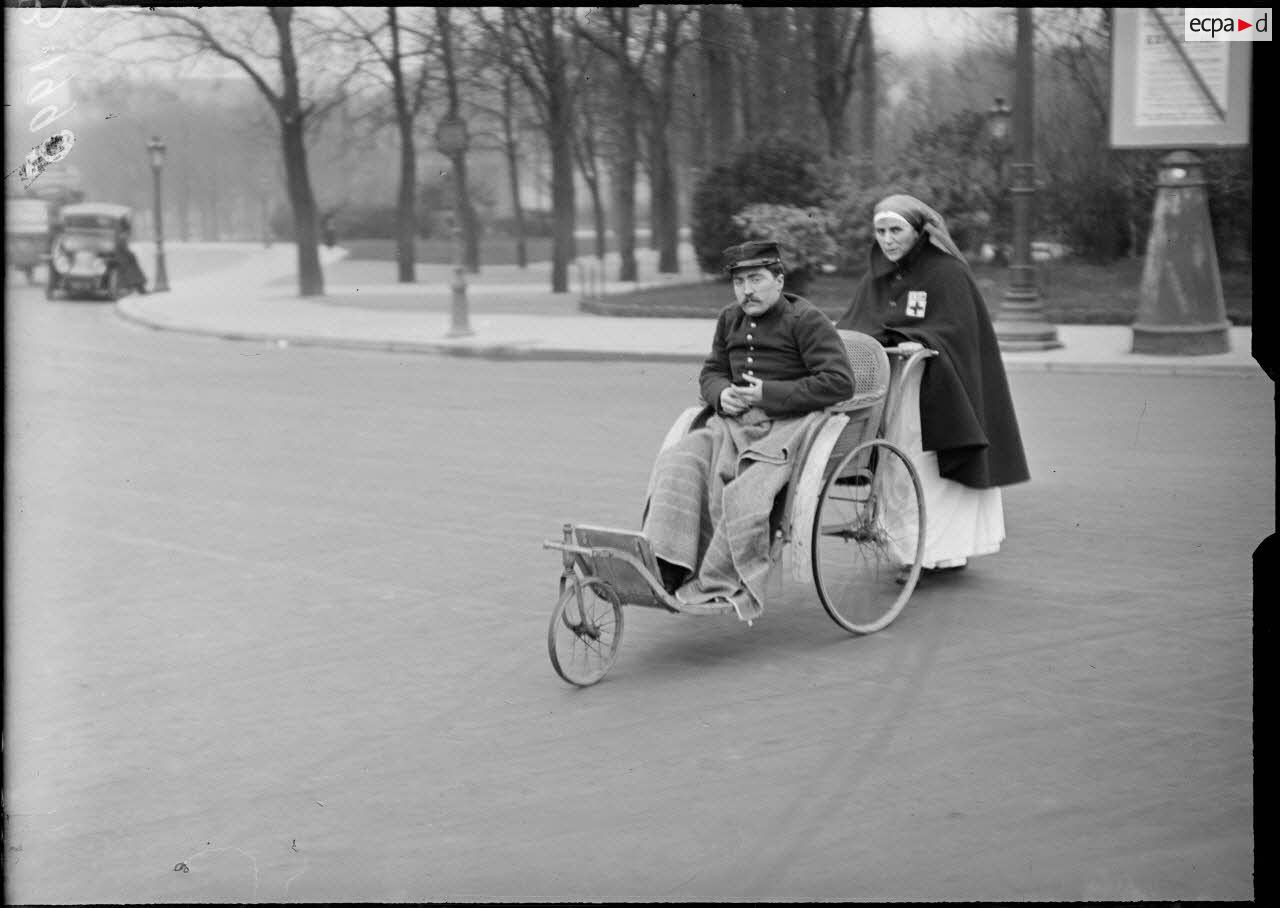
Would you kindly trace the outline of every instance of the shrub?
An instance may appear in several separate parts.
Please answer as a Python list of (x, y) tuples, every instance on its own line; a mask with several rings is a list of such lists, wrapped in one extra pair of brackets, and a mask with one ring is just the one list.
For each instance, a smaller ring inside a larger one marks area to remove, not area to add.
[[(551, 210), (531, 209), (523, 212), (524, 229), (526, 237), (538, 237), (549, 238), (554, 236), (554, 219)], [(493, 222), (493, 229), (513, 238), (517, 233), (516, 222), (514, 215), (495, 218)]]
[(985, 241), (999, 245), (1007, 240), (1007, 199), (1001, 190), (997, 156), (988, 133), (985, 115), (975, 111), (962, 111), (932, 127), (916, 130), (909, 144), (881, 174), (875, 183), (866, 184), (852, 168), (827, 167), (828, 185), (833, 186), (826, 204), (832, 220), (831, 231), (837, 247), (837, 268), (843, 273), (857, 273), (865, 269), (868, 251), (874, 238), (871, 216), (876, 203), (889, 194), (902, 193), (915, 196), (940, 213), (955, 244), (966, 253), (975, 253)]
[(396, 209), (394, 205), (349, 205), (333, 211), (333, 224), (336, 236), (346, 238), (377, 239), (390, 239), (396, 237)]
[(784, 263), (787, 267), (787, 289), (798, 294), (804, 293), (812, 276), (823, 271), (825, 266), (834, 264), (837, 250), (829, 229), (829, 215), (818, 207), (801, 208), (783, 205), (755, 204), (746, 207), (732, 220), (748, 239), (772, 239), (778, 242)]
[(1124, 256), (1131, 248), (1131, 229), (1125, 213), (1128, 207), (1128, 197), (1123, 185), (1104, 167), (1091, 172), (1064, 172), (1042, 186), (1037, 199), (1042, 216), (1037, 225), (1041, 234), (1056, 227), (1055, 233), (1084, 260), (1093, 263), (1105, 263)]
[(763, 204), (790, 206), (801, 208), (820, 205), (824, 196), (818, 174), (821, 156), (807, 145), (785, 136), (772, 136), (757, 141), (732, 158), (711, 168), (695, 188), (691, 204), (691, 225), (692, 241), (699, 264), (705, 272), (716, 273), (720, 270), (722, 250), (751, 238), (734, 221), (734, 216), (750, 205)]

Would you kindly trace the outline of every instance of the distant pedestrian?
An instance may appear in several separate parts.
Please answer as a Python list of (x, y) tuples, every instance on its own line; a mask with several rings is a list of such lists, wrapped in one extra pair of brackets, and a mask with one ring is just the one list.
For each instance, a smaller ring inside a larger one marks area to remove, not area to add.
[(1003, 363), (986, 304), (967, 264), (947, 232), (942, 216), (920, 200), (909, 195), (892, 195), (876, 204), (873, 216), (875, 240), (869, 251), (869, 266), (850, 306), (836, 325), (874, 336), (887, 346), (919, 344), (939, 351), (903, 390), (895, 420), (886, 427), (886, 437), (906, 450), (921, 476), (927, 515), (924, 568), (931, 571), (964, 568), (969, 557), (997, 552), (1005, 537), (1000, 487), (1029, 480), (1029, 472)]
[(334, 217), (332, 213), (328, 213), (324, 215), (322, 222), (322, 228), (323, 242), (327, 248), (333, 248), (336, 243), (336, 232), (334, 222)]

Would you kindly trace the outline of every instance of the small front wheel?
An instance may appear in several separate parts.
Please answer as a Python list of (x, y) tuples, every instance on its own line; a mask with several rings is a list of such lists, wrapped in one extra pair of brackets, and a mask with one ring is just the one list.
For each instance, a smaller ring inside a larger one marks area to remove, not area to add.
[(589, 686), (600, 681), (612, 666), (619, 646), (623, 628), (622, 605), (616, 593), (608, 583), (597, 578), (572, 577), (561, 579), (561, 593), (552, 615), (548, 631), (548, 645), (551, 662), (559, 676), (567, 682), (582, 687)]

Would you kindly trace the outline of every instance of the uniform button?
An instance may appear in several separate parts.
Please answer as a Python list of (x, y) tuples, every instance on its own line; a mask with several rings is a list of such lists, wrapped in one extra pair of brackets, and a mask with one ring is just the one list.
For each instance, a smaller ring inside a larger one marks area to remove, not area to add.
[(753, 322), (751, 322), (750, 325), (752, 328), (756, 328), (757, 327), (757, 323)]
[(747, 363), (752, 363), (753, 361), (753, 357), (749, 356), (745, 359)]
[(753, 335), (749, 334), (746, 335), (746, 340), (750, 341), (753, 340)]

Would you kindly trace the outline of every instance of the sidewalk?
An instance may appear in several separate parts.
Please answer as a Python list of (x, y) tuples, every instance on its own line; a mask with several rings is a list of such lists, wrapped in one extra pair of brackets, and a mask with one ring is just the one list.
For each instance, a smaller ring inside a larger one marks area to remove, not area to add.
[[(386, 279), (394, 272), (391, 263), (343, 262), (344, 249), (321, 249), (326, 278), (326, 296), (303, 300), (295, 294), (296, 252), (291, 244), (277, 244), (271, 248), (252, 247), (237, 264), (182, 279), (171, 279), (171, 292), (125, 297), (116, 304), (121, 316), (150, 327), (232, 339), (301, 345), (515, 359), (635, 360), (700, 362), (707, 353), (713, 323), (710, 318), (619, 318), (578, 313), (581, 273), (570, 267), (571, 292), (551, 293), (549, 263), (531, 264), (526, 270), (511, 266), (485, 266), (479, 275), (466, 275), (470, 335), (452, 336), (452, 267), (418, 265), (416, 285), (395, 284)], [(1263, 374), (1251, 354), (1251, 328), (1232, 327), (1228, 353), (1197, 356), (1156, 356), (1131, 353), (1132, 333), (1128, 326), (1060, 325), (1056, 333), (1063, 346), (1055, 350), (1004, 353), (1009, 371), (1144, 373), (1180, 375), (1244, 375)], [(699, 280), (695, 267), (682, 254), (680, 275), (657, 275), (651, 261), (642, 262), (640, 283), (605, 282), (602, 292), (610, 294), (661, 283)], [(606, 260), (606, 273), (616, 273), (616, 265)], [(367, 276), (384, 283), (364, 283)]]

